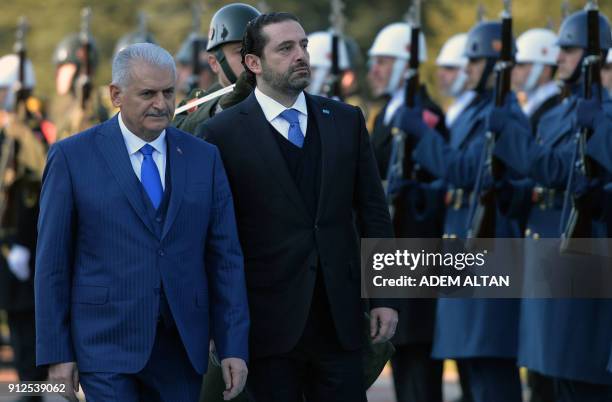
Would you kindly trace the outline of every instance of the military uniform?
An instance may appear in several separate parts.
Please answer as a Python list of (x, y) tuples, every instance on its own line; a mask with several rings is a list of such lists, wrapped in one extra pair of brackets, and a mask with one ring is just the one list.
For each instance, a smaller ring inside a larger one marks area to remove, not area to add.
[[(0, 308), (6, 310), (9, 324), (11, 345), (13, 349), (15, 366), (21, 381), (42, 381), (47, 378), (46, 368), (36, 367), (35, 360), (34, 295), (33, 282), (34, 276), (39, 194), (46, 152), (45, 140), (40, 132), (36, 132), (20, 121), (12, 119), (0, 132), (2, 139), (2, 155), (12, 155), (4, 173), (5, 209), (2, 217), (0, 271)], [(9, 269), (7, 259), (14, 247), (24, 247), (29, 254), (29, 277), (25, 280), (19, 280)], [(41, 397), (30, 397), (29, 402), (42, 401)]]

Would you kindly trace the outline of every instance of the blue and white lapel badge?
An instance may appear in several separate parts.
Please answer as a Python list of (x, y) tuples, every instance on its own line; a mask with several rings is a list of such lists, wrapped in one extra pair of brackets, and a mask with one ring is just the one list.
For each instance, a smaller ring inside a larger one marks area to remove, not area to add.
[(328, 115), (330, 115), (330, 110), (328, 109), (322, 109), (322, 113)]
[(178, 153), (182, 155), (183, 153), (182, 149), (181, 148), (177, 146), (176, 149)]

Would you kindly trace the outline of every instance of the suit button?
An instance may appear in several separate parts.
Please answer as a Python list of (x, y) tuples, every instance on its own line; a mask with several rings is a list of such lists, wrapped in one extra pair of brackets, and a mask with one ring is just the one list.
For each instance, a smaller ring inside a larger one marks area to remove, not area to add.
[(317, 224), (314, 225), (314, 230), (317, 231), (319, 230), (319, 228)]
[(162, 222), (162, 218), (161, 217), (157, 217), (155, 218), (156, 222), (161, 223)]
[(160, 256), (164, 256), (165, 254), (164, 250), (160, 249), (158, 251), (158, 255)]

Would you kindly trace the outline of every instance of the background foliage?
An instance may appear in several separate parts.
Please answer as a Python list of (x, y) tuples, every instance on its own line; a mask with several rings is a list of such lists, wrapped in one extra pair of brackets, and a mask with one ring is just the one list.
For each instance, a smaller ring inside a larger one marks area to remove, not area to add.
[[(22, 15), (27, 17), (31, 27), (27, 42), (29, 54), (34, 63), (37, 77), (37, 93), (45, 97), (52, 96), (54, 85), (54, 69), (51, 59), (55, 46), (66, 34), (79, 31), (81, 7), (91, 6), (93, 11), (92, 29), (102, 57), (95, 83), (102, 85), (110, 81), (110, 62), (115, 44), (119, 37), (136, 28), (138, 11), (144, 10), (149, 18), (149, 27), (160, 45), (174, 53), (191, 29), (192, 17), (192, 0), (149, 0), (145, 1), (107, 0), (94, 1), (74, 0), (21, 0), (14, 2), (4, 2), (0, 16), (0, 56), (12, 52), (17, 18)], [(425, 80), (433, 90), (434, 60), (440, 47), (448, 37), (455, 33), (467, 31), (475, 23), (478, 5), (484, 5), (488, 19), (497, 18), (502, 7), (502, 0), (425, 0), (423, 7), (425, 32), (427, 36), (429, 60), (425, 66)], [(357, 40), (365, 57), (368, 48), (378, 30), (388, 23), (400, 20), (410, 5), (410, 1), (386, 0), (345, 0), (346, 32)], [(556, 30), (561, 20), (561, 0), (514, 0), (513, 5), (515, 35), (531, 27), (543, 27), (549, 24)], [(267, 7), (271, 10), (292, 12), (298, 16), (307, 32), (328, 28), (329, 0), (268, 0)], [(203, 3), (202, 31), (206, 33), (211, 16), (218, 8), (231, 1), (211, 0)], [(599, 1), (602, 12), (612, 17), (612, 1)], [(584, 6), (585, 0), (571, 0), (569, 5), (574, 12)], [(262, 5), (254, 1), (245, 0), (256, 7)]]

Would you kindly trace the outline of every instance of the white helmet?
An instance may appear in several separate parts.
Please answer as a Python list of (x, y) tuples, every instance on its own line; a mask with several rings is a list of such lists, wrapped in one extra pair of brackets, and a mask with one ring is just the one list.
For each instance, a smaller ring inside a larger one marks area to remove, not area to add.
[[(0, 58), (0, 88), (8, 88), (9, 90), (5, 98), (4, 105), (0, 105), (4, 110), (11, 110), (14, 103), (14, 98), (17, 90), (19, 70), (19, 57), (13, 53)], [(35, 84), (35, 77), (33, 67), (30, 60), (26, 60), (24, 74), (25, 72), (24, 87), (27, 88), (33, 88)]]
[[(399, 22), (388, 25), (381, 30), (377, 35), (372, 46), (368, 52), (368, 56), (372, 57), (379, 56), (388, 56), (395, 57), (400, 59), (409, 60), (410, 54), (411, 26), (407, 23)], [(425, 37), (420, 31), (419, 42), (419, 59), (421, 63), (427, 61), (427, 53)]]
[[(377, 35), (372, 46), (368, 52), (368, 57), (386, 56), (396, 58), (390, 75), (385, 93), (391, 94), (397, 90), (398, 88), (410, 57), (411, 26), (407, 23), (393, 23), (383, 28)], [(425, 38), (422, 32), (420, 32), (419, 39), (419, 61), (424, 63), (427, 59), (427, 54)]]
[[(313, 67), (318, 67), (331, 68), (332, 62), (331, 58), (332, 48), (332, 33), (325, 31), (318, 31), (308, 35), (308, 50), (310, 57), (310, 65)], [(339, 56), (338, 61), (340, 70), (344, 70), (350, 68), (350, 63), (347, 49), (344, 39), (339, 39)]]
[(549, 29), (535, 28), (524, 32), (517, 40), (517, 44), (516, 63), (531, 63), (533, 65), (525, 83), (523, 90), (530, 92), (535, 89), (544, 69), (545, 65), (553, 66), (557, 64), (557, 59), (560, 49), (557, 43), (558, 39), (556, 34)]
[(556, 44), (558, 39), (556, 34), (551, 30), (539, 28), (535, 28), (527, 31), (518, 37), (516, 44), (517, 48), (516, 59), (516, 63), (537, 63), (547, 65), (556, 65), (560, 47)]
[(454, 67), (461, 68), (466, 66), (468, 61), (464, 54), (464, 51), (467, 40), (467, 33), (461, 33), (453, 36), (447, 40), (441, 49), (436, 61), (436, 65), (440, 67)]

